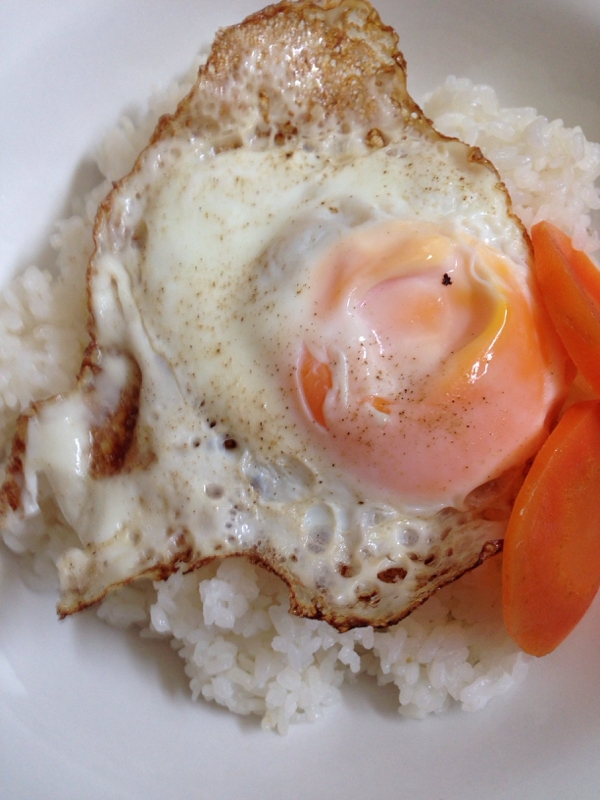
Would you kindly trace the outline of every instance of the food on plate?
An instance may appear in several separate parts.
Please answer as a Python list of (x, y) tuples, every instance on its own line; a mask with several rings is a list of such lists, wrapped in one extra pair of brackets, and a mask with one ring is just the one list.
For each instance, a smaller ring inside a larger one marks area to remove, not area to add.
[[(555, 424), (575, 372), (532, 280), (530, 241), (520, 218), (530, 225), (540, 207), (587, 247), (587, 211), (562, 188), (553, 206), (549, 201), (559, 159), (538, 153), (535, 166), (540, 199), (527, 192), (535, 184), (504, 159), (503, 183), (470, 134), (493, 137), (494, 121), (476, 120), (491, 107), (489, 91), (454, 81), (430, 97), (428, 114), (452, 137), (451, 124), (468, 123), (470, 145), (438, 133), (407, 92), (405, 66), (394, 35), (366, 2), (280, 3), (219, 34), (197, 81), (172, 115), (163, 117), (127, 176), (117, 181), (97, 212), (87, 283), (90, 334), (75, 387), (57, 378), (51, 399), (33, 385), (16, 428), (0, 502), (9, 546), (58, 565), (62, 616), (103, 600), (99, 613), (117, 626), (134, 622), (173, 639), (186, 663), (192, 691), (241, 713), (261, 713), (267, 726), (285, 730), (290, 719), (314, 719), (347, 673), (367, 672), (399, 686), (401, 709), (410, 717), (444, 709), (451, 698), (477, 709), (523, 674), (525, 660), (502, 629), (497, 559), (441, 589), (500, 550), (513, 503), (531, 461)], [(553, 127), (553, 143), (564, 137), (564, 172), (580, 169), (573, 187), (594, 185), (600, 154), (586, 143), (584, 159), (572, 144), (573, 133)], [(533, 147), (525, 127), (544, 124), (527, 109), (512, 118), (516, 146)], [(59, 231), (64, 269), (86, 223), (71, 221)], [(118, 135), (100, 158), (111, 181), (117, 178)], [(21, 287), (39, 294), (43, 278), (28, 272)], [(85, 262), (84, 245), (72, 262)]]
[(39, 475), (44, 475), (65, 518), (82, 542), (60, 557), (61, 615), (102, 600), (107, 591), (140, 576), (164, 578), (184, 564), (190, 570), (217, 558), (242, 554), (267, 567), (289, 584), (295, 613), (328, 620), (341, 630), (364, 624), (383, 626), (399, 620), (436, 590), (498, 550), (510, 507), (527, 462), (547, 436), (568, 387), (568, 360), (538, 300), (531, 278), (529, 242), (495, 170), (476, 149), (438, 134), (406, 92), (404, 64), (393, 35), (366, 3), (301, 3), (273, 6), (220, 33), (194, 87), (174, 116), (163, 119), (129, 176), (120, 181), (100, 207), (88, 277), (90, 339), (75, 391), (32, 407), (21, 418), (3, 495), (14, 514), (32, 513), (37, 507)]

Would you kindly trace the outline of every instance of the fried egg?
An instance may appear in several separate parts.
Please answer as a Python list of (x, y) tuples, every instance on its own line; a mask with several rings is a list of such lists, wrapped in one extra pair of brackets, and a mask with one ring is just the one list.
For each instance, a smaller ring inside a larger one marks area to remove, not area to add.
[(531, 278), (529, 240), (493, 167), (473, 148), (438, 134), (406, 91), (405, 67), (396, 36), (363, 0), (302, 1), (275, 5), (220, 33), (194, 87), (173, 116), (164, 118), (130, 174), (119, 182), (99, 210), (88, 280), (91, 341), (74, 392), (33, 405), (20, 420), (2, 500), (6, 514), (35, 515), (47, 491), (80, 542), (59, 558), (62, 616), (85, 607), (139, 576), (156, 579), (227, 556), (244, 555), (286, 580), (294, 613), (328, 620), (342, 630), (357, 625), (385, 626), (400, 619), (440, 587), (499, 550), (508, 515), (528, 463), (548, 435), (570, 380), (570, 365), (544, 313)]

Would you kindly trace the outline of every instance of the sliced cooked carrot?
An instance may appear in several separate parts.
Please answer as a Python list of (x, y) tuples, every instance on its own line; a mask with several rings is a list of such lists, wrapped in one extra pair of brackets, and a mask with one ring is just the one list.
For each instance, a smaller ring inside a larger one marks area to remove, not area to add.
[(307, 407), (314, 420), (323, 427), (327, 427), (324, 412), (324, 405), (327, 394), (333, 385), (331, 371), (328, 365), (316, 359), (308, 349), (304, 347), (298, 364), (300, 389)]
[(542, 222), (533, 226), (531, 234), (533, 243), (536, 273), (545, 304), (557, 331), (573, 361), (595, 391), (600, 395), (600, 271), (585, 253), (574, 249), (568, 236), (550, 223)]
[(539, 452), (516, 500), (504, 541), (503, 576), (503, 603), (505, 623), (509, 632), (522, 649), (533, 655), (542, 656), (554, 650), (571, 631), (586, 612), (600, 585), (600, 400), (591, 400), (578, 403), (569, 408)]

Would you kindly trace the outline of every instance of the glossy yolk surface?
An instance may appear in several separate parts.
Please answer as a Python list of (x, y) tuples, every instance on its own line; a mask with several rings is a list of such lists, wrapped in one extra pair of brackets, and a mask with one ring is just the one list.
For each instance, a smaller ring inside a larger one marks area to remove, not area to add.
[(300, 348), (296, 366), (297, 386), (306, 417), (343, 466), (359, 478), (416, 504), (458, 502), (471, 490), (535, 453), (548, 433), (548, 416), (556, 395), (549, 391), (549, 375), (564, 375), (566, 361), (544, 316), (525, 296), (508, 258), (471, 238), (436, 231), (432, 225), (389, 222), (352, 234), (330, 251), (316, 269), (311, 310), (312, 320)]

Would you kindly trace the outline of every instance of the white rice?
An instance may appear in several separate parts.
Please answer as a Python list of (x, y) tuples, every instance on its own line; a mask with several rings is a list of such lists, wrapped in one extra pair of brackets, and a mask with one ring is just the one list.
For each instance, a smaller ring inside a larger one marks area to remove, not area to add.
[(477, 710), (525, 676), (529, 658), (521, 653), (506, 633), (501, 619), (500, 559), (496, 559), (438, 593), (403, 622), (382, 633), (365, 627), (341, 634), (324, 622), (301, 619), (289, 614), (288, 590), (279, 579), (237, 557), (187, 575), (177, 574), (152, 589), (125, 589), (107, 599), (99, 610), (100, 617), (117, 626), (145, 623), (139, 609), (149, 605), (150, 631), (169, 638), (184, 660), (193, 696), (215, 701), (238, 713), (260, 715), (263, 726), (286, 734), (290, 722), (317, 720), (325, 707), (339, 700), (341, 683), (362, 673), (374, 676), (380, 685), (396, 684), (401, 715), (416, 718), (443, 711), (456, 702), (466, 710)]
[(598, 248), (600, 242), (597, 232), (592, 229), (590, 212), (600, 210), (600, 196), (596, 181), (600, 173), (600, 145), (588, 142), (579, 126), (568, 130), (561, 120), (548, 121), (533, 108), (500, 108), (496, 92), (489, 86), (474, 86), (470, 80), (450, 76), (442, 86), (424, 99), (424, 110), (440, 132), (478, 146), (497, 168), (510, 193), (515, 211), (528, 229), (538, 221), (546, 220), (554, 223), (572, 237), (575, 247), (590, 252)]
[[(531, 660), (519, 650), (503, 628), (499, 557), (439, 592), (406, 620), (382, 633), (366, 627), (341, 634), (323, 622), (300, 619), (289, 614), (287, 589), (280, 580), (241, 559), (231, 559), (188, 575), (176, 574), (161, 584), (140, 583), (111, 594), (97, 611), (104, 620), (119, 627), (138, 626), (142, 635), (167, 638), (183, 658), (193, 698), (215, 701), (236, 713), (260, 715), (264, 727), (286, 733), (290, 722), (316, 720), (327, 706), (340, 700), (340, 685), (362, 673), (397, 687), (400, 714), (418, 719), (458, 704), (465, 710), (476, 710), (523, 679)], [(177, 99), (188, 90), (195, 68), (186, 80), (151, 99), (149, 114), (136, 124), (125, 118), (108, 134), (95, 159), (106, 180), (88, 196), (75, 204), (72, 217), (58, 223), (51, 241), (58, 254), (55, 275), (30, 267), (4, 290), (0, 302), (0, 462), (6, 458), (16, 416), (31, 401), (71, 387), (86, 342), (85, 268), (91, 249), (91, 229), (96, 207), (114, 180), (129, 170), (161, 114), (174, 108)], [(451, 78), (424, 101), (424, 110), (442, 132), (478, 145), (497, 167), (512, 196), (515, 209), (527, 226), (548, 218), (574, 238), (576, 246), (590, 251), (598, 246), (598, 237), (591, 229), (591, 213), (599, 207), (600, 145), (587, 143), (580, 129), (566, 129), (561, 121), (549, 122), (531, 109), (501, 109), (492, 88), (472, 85), (469, 81)], [(65, 529), (54, 507), (46, 503), (44, 517), (2, 533), (7, 546), (31, 559), (31, 574), (42, 583), (56, 584), (55, 558), (75, 534)]]

